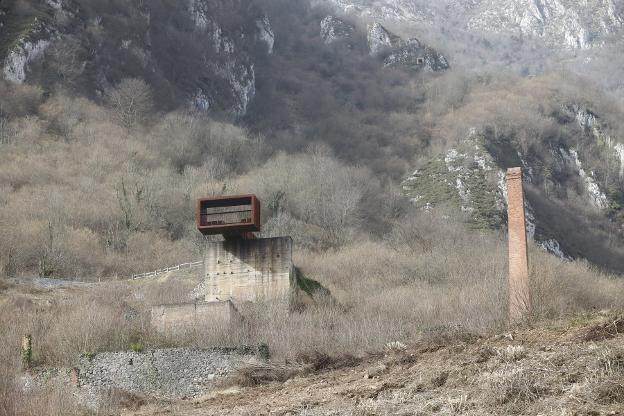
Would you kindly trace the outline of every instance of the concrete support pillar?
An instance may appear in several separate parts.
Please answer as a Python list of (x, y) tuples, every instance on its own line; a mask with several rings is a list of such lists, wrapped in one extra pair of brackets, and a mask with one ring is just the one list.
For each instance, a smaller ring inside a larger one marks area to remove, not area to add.
[(518, 321), (531, 311), (528, 263), (528, 258), (525, 215), (522, 170), (518, 168), (510, 168), (507, 172), (508, 216), (509, 260), (508, 314), (509, 322)]

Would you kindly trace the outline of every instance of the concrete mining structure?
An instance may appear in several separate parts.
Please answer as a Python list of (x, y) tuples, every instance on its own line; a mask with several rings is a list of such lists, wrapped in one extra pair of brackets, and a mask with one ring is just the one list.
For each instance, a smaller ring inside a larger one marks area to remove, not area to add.
[(236, 196), (231, 196), (208, 198), (202, 198), (197, 201), (196, 220), (198, 231), (204, 235), (222, 235), (227, 239), (247, 239), (254, 238), (253, 232), (260, 231), (260, 203), (255, 195), (240, 195)]
[(526, 228), (522, 168), (510, 168), (507, 172), (508, 218), (509, 281), (508, 294), (508, 317), (510, 322), (522, 319), (531, 309), (531, 305), (529, 281), (528, 258)]
[(220, 301), (231, 301), (235, 303), (282, 298), (289, 294), (293, 270), (292, 257), (292, 239), (288, 237), (262, 238), (257, 239), (253, 233), (260, 230), (260, 203), (255, 195), (239, 195), (232, 196), (198, 199), (196, 217), (198, 230), (205, 235), (223, 234), (224, 241), (206, 243), (204, 255), (205, 279), (204, 286), (205, 300), (209, 302)]
[(247, 240), (243, 239), (230, 239), (220, 242), (206, 243), (204, 262), (205, 268), (205, 301), (225, 301), (230, 300), (235, 303), (273, 299), (286, 298), (290, 292), (292, 275), (294, 270), (292, 259), (292, 239), (288, 237), (276, 237)]
[(173, 335), (177, 335), (196, 330), (215, 329), (220, 327), (227, 328), (232, 324), (242, 319), (238, 311), (230, 301), (224, 302), (203, 302), (156, 306), (151, 309), (151, 324), (158, 332)]
[[(206, 241), (203, 261), (204, 265), (203, 282), (193, 291), (194, 303), (171, 305), (161, 305), (152, 308), (152, 325), (159, 333), (174, 334), (189, 330), (214, 327), (227, 327), (240, 318), (236, 305), (246, 302), (253, 302), (265, 300), (289, 300), (293, 290), (294, 268), (292, 261), (292, 241), (291, 237), (257, 238), (253, 233), (260, 230), (260, 203), (254, 194), (234, 196), (198, 199), (197, 203), (196, 220), (198, 230), (205, 236), (222, 234), (225, 240), (216, 242)], [(197, 301), (203, 297), (204, 301)]]

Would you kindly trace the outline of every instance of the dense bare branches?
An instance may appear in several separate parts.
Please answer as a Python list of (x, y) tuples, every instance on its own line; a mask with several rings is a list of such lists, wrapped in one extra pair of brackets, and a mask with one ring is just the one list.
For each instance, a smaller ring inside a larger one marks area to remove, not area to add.
[(128, 128), (132, 128), (145, 121), (151, 114), (154, 105), (151, 91), (149, 86), (141, 79), (130, 78), (124, 79), (116, 86), (107, 91), (107, 101), (114, 115), (120, 123), (122, 125)]

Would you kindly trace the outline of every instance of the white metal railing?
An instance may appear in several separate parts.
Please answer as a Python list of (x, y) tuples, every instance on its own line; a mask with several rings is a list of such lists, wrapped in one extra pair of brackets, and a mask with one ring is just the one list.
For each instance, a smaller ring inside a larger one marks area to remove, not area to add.
[(133, 274), (130, 280), (134, 280), (157, 276), (161, 274), (173, 271), (186, 270), (190, 270), (194, 267), (201, 265), (203, 265), (203, 261), (197, 261), (199, 262), (184, 263), (174, 266), (168, 267), (150, 272), (138, 274)]

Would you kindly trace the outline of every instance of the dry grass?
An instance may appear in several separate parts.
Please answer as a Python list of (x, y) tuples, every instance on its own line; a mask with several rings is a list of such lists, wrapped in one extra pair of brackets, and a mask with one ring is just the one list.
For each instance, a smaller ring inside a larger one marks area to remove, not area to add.
[(596, 342), (578, 342), (578, 337), (590, 327), (613, 320), (617, 315), (596, 313), (589, 315), (576, 315), (560, 320), (542, 322), (538, 328), (515, 328), (513, 338), (497, 335), (464, 341), (450, 339), (434, 348), (430, 342), (409, 343), (399, 350), (395, 349), (366, 357), (351, 366), (334, 369), (327, 367), (321, 371), (302, 373), (286, 382), (271, 382), (238, 390), (228, 387), (224, 394), (217, 392), (192, 404), (179, 404), (175, 407), (150, 406), (127, 415), (153, 415), (168, 411), (177, 415), (243, 415), (276, 413), (311, 416), (330, 415), (370, 415), (374, 414), (419, 415), (601, 415), (620, 414), (622, 403), (621, 335)]
[[(86, 413), (77, 403), (71, 391), (68, 391), (67, 386), (63, 384), (49, 383), (49, 385), (39, 389), (33, 389), (33, 391), (22, 391), (14, 386), (8, 388), (3, 386), (0, 396), (0, 415), (13, 416), (39, 416), (43, 414), (53, 416), (74, 416), (85, 415)], [(14, 377), (8, 379), (11, 381)]]
[[(494, 233), (468, 233), (461, 224), (441, 215), (422, 213), (402, 229), (401, 238), (394, 233), (384, 241), (367, 240), (323, 253), (298, 253), (296, 260), (304, 272), (330, 289), (336, 302), (319, 302), (301, 311), (289, 311), (286, 301), (241, 305), (244, 321), (229, 328), (204, 327), (174, 338), (163, 338), (152, 331), (149, 324), (150, 306), (184, 301), (199, 279), (194, 273), (166, 276), (139, 282), (105, 283), (53, 291), (12, 288), (0, 309), (0, 319), (2, 366), (8, 380), (20, 370), (16, 349), (23, 334), (33, 334), (35, 364), (41, 366), (73, 366), (81, 353), (129, 349), (131, 343), (140, 343), (146, 348), (174, 345), (204, 346), (267, 343), (276, 361), (296, 363), (309, 371), (331, 368), (346, 362), (357, 364), (367, 353), (392, 350), (394, 345), (430, 339), (432, 351), (453, 340), (472, 339), (469, 334), (486, 335), (505, 327), (505, 257), (503, 237)], [(535, 311), (532, 322), (594, 309), (624, 308), (624, 282), (597, 272), (582, 263), (564, 263), (538, 250), (531, 250)], [(500, 395), (493, 399), (497, 405), (524, 406), (548, 394), (548, 383), (535, 384), (530, 370), (510, 372), (504, 369), (491, 382)], [(487, 364), (493, 362), (516, 367), (530, 352), (516, 345), (503, 350), (480, 349), (478, 361)], [(256, 371), (241, 376), (249, 384), (287, 378), (290, 372)], [(593, 335), (584, 339), (606, 339), (619, 333), (619, 320), (588, 329)], [(3, 387), (4, 406), (15, 406), (16, 389), (5, 383)], [(444, 385), (454, 377), (443, 370), (432, 376), (431, 385)], [(596, 384), (592, 394), (603, 401), (620, 399), (609, 395)], [(417, 232), (426, 245), (410, 245), (404, 238)], [(619, 361), (611, 354), (609, 371), (615, 374)], [(455, 396), (453, 408), (462, 409), (465, 403)], [(619, 375), (604, 381), (619, 383)]]

